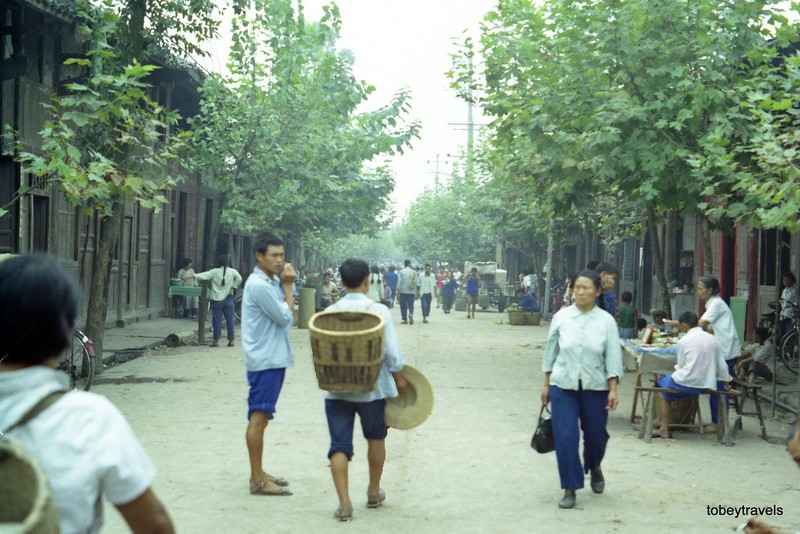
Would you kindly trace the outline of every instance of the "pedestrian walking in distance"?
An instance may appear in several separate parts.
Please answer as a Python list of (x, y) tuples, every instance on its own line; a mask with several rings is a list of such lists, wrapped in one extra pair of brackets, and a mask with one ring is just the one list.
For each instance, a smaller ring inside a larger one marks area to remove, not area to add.
[(418, 276), (417, 287), (422, 309), (423, 323), (428, 323), (428, 318), (430, 313), (433, 295), (436, 289), (436, 277), (431, 273), (431, 264), (426, 264), (424, 268), (424, 273)]

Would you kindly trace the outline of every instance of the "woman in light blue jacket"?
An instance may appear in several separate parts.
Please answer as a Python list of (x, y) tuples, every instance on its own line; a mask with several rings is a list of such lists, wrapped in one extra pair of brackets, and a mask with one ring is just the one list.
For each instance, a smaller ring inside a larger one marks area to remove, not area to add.
[[(578, 274), (573, 285), (574, 304), (561, 310), (553, 317), (543, 358), (544, 386), (541, 397), (543, 403), (551, 402), (553, 436), (562, 488), (565, 492), (559, 504), (559, 508), (575, 508), (576, 490), (584, 487), (584, 473), (591, 473), (591, 486), (594, 493), (603, 493), (604, 479), (601, 466), (609, 436), (606, 429), (608, 413), (618, 408), (617, 386), (623, 371), (620, 342), (616, 322), (613, 317), (596, 306), (596, 300), (603, 292), (599, 272), (586, 270)], [(584, 434), (583, 465), (579, 455), (580, 429)]]

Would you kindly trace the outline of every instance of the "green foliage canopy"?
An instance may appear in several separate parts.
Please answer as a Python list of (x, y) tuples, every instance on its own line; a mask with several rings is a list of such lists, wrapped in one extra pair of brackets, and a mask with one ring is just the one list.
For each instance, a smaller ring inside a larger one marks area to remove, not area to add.
[[(210, 174), (213, 186), (224, 193), (222, 223), (232, 229), (248, 232), (269, 228), (313, 245), (309, 230), (319, 235), (329, 229), (340, 235), (369, 229), (388, 208), (388, 196), (395, 183), (383, 163), (384, 158), (402, 151), (419, 132), (419, 124), (401, 119), (409, 111), (410, 93), (401, 89), (389, 104), (373, 112), (357, 113), (357, 108), (375, 88), (355, 78), (352, 72), (353, 54), (335, 49), (340, 25), (339, 13), (335, 5), (327, 7), (320, 23), (307, 23), (300, 3), (296, 12), (291, 1), (255, 2), (254, 8), (234, 18), (229, 76), (210, 76), (204, 87), (200, 114), (194, 121), (194, 161)], [(365, 163), (375, 160), (379, 163), (367, 169)]]

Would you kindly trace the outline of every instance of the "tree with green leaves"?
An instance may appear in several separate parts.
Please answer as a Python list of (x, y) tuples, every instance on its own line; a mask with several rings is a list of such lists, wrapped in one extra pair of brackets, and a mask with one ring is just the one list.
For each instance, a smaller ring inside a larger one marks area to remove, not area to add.
[[(318, 23), (306, 22), (300, 2), (284, 1), (255, 2), (253, 8), (234, 17), (229, 74), (209, 76), (204, 86), (200, 114), (191, 122), (194, 130), (194, 160), (207, 171), (211, 185), (223, 193), (220, 223), (232, 231), (251, 232), (268, 228), (307, 246), (332, 237), (371, 230), (388, 207), (388, 196), (394, 186), (394, 179), (385, 166), (385, 158), (400, 152), (418, 135), (419, 124), (402, 120), (409, 110), (410, 94), (402, 89), (389, 104), (374, 112), (355, 112), (375, 88), (353, 77), (353, 54), (336, 48), (341, 22), (335, 4), (324, 8), (324, 15)], [(378, 162), (368, 168), (364, 163)]]
[(99, 221), (100, 229), (94, 253), (85, 332), (94, 342), (98, 354), (102, 354), (111, 266), (120, 233), (125, 201), (131, 201), (148, 208), (157, 209), (166, 202), (165, 191), (175, 186), (182, 176), (181, 158), (177, 157), (183, 146), (183, 135), (170, 132), (180, 119), (175, 112), (165, 109), (150, 98), (148, 77), (156, 67), (147, 64), (147, 54), (157, 51), (161, 58), (174, 49), (195, 51), (199, 39), (213, 34), (218, 23), (210, 19), (208, 10), (201, 13), (191, 10), (214, 5), (208, 0), (194, 0), (190, 2), (130, 0), (121, 4), (106, 0), (99, 2), (75, 0), (74, 14), (90, 44), (86, 58), (69, 58), (66, 63), (83, 69), (83, 82), (66, 84), (64, 94), (54, 94), (49, 110), (51, 115), (41, 133), (43, 150), (34, 152), (17, 143), (19, 158), (26, 170), (61, 189), (68, 201), (81, 206)]
[(396, 231), (396, 239), (401, 248), (412, 257), (451, 262), (478, 261), (492, 261), (495, 256), (495, 237), (486, 214), (474, 208), (479, 193), (474, 181), (457, 180), (452, 186), (441, 189), (439, 193), (426, 189), (411, 206), (403, 223)]
[[(555, 0), (539, 6), (525, 0), (508, 0), (486, 15), (480, 40), (485, 67), (479, 88), (485, 112), (493, 117), (492, 151), (506, 174), (524, 178), (533, 192), (552, 205), (556, 217), (571, 213), (574, 205), (616, 192), (639, 209), (647, 221), (663, 303), (669, 304), (665, 272), (656, 225), (668, 211), (691, 215), (702, 211), (702, 196), (709, 182), (721, 178), (710, 173), (701, 180), (693, 179), (692, 157), (703, 152), (714, 121), (737, 105), (733, 89), (750, 74), (742, 58), (765, 45), (766, 41), (785, 20), (774, 14), (767, 2), (642, 0), (628, 1), (609, 0), (584, 2), (578, 10), (571, 0)], [(466, 76), (465, 59), (455, 65), (455, 82), (463, 84)]]

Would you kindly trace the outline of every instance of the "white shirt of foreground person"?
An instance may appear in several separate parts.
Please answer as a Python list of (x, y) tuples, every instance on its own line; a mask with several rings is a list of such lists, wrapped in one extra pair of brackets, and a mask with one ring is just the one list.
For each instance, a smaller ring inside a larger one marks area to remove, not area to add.
[(733, 319), (732, 313), (722, 298), (718, 295), (713, 295), (706, 302), (706, 311), (700, 319), (700, 321), (705, 321), (711, 324), (721, 356), (725, 360), (736, 358), (741, 353), (741, 347)]
[[(114, 505), (127, 504), (142, 495), (153, 483), (156, 472), (155, 467), (122, 414), (110, 401), (99, 395), (82, 391), (71, 391), (27, 423), (8, 432), (7, 437), (23, 441), (27, 452), (37, 460), (47, 475), (50, 484), (62, 534), (99, 532), (103, 523), (102, 494)], [(16, 371), (0, 373), (0, 428), (6, 428), (15, 423), (43, 398), (54, 391), (69, 389), (67, 376), (62, 372), (43, 366), (34, 366)]]
[(675, 382), (684, 386), (705, 389), (715, 389), (717, 381), (729, 382), (731, 378), (724, 360), (718, 352), (717, 342), (714, 336), (697, 326), (688, 330), (685, 336), (677, 342), (677, 362), (672, 377)]
[(378, 399), (393, 398), (399, 396), (395, 381), (391, 373), (403, 371), (404, 361), (401, 355), (399, 343), (390, 311), (385, 305), (376, 303), (362, 293), (348, 293), (347, 295), (325, 310), (329, 312), (334, 311), (367, 311), (379, 314), (383, 317), (385, 326), (384, 333), (384, 358), (378, 378), (376, 389), (366, 393), (342, 393), (326, 392), (325, 398), (353, 402), (371, 402)]
[(566, 390), (579, 390), (579, 381), (584, 390), (605, 391), (609, 389), (608, 380), (613, 377), (621, 379), (624, 373), (620, 341), (615, 318), (595, 305), (589, 312), (583, 312), (575, 305), (571, 305), (553, 316), (543, 359), (542, 368), (544, 373), (551, 372), (550, 384)]

